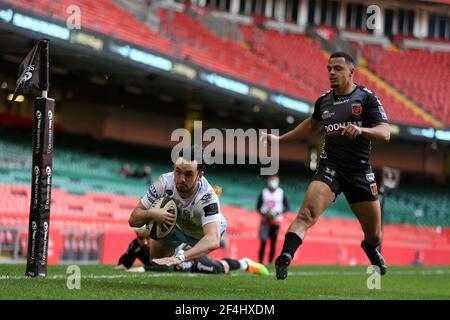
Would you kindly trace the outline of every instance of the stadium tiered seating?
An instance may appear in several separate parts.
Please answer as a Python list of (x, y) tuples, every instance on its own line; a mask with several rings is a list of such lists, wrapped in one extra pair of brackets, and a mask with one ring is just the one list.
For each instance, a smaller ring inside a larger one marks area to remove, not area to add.
[(276, 67), (271, 63), (259, 57), (260, 56), (244, 47), (242, 43), (235, 41), (222, 39), (218, 37), (210, 31), (198, 20), (186, 14), (177, 12), (173, 12), (173, 20), (169, 21), (167, 10), (160, 10), (160, 16), (164, 27), (171, 35), (173, 43), (180, 47), (174, 53), (180, 52), (179, 57), (209, 69), (245, 80), (249, 82), (257, 84), (299, 97), (306, 98), (304, 94), (308, 93), (308, 88), (299, 83), (295, 79)]
[[(104, 232), (129, 233), (128, 220), (129, 214), (138, 201), (137, 197), (124, 196), (111, 194), (88, 193), (84, 195), (67, 194), (64, 190), (53, 189), (51, 227), (62, 232), (69, 231), (92, 232), (85, 236), (83, 232), (74, 237), (71, 235), (63, 236), (64, 245), (67, 252), (70, 245), (73, 252), (86, 252), (80, 247), (89, 246), (87, 251), (94, 256), (96, 249), (97, 233)], [(30, 199), (30, 191), (28, 186), (6, 185), (0, 185), (0, 205), (2, 209), (0, 217), (0, 226), (5, 227), (18, 227), (26, 230), (28, 226), (28, 206)], [(404, 244), (415, 244), (424, 246), (443, 245), (450, 246), (450, 234), (437, 232), (434, 228), (415, 227), (410, 225), (404, 225), (390, 224), (385, 227), (385, 233), (389, 235), (385, 241), (392, 241)], [(329, 238), (353, 241), (361, 239), (362, 232), (356, 220), (352, 219), (331, 218), (323, 217), (309, 233), (309, 237), (314, 239)], [(233, 206), (223, 205), (222, 210), (228, 221), (228, 235), (233, 236), (247, 236), (254, 235), (258, 230), (260, 218), (255, 211)], [(13, 235), (11, 231), (2, 231), (0, 235), (0, 242), (6, 245), (12, 243)], [(294, 215), (287, 215), (282, 227), (284, 232), (295, 217)]]
[(70, 0), (40, 0), (36, 1), (22, 0), (3, 0), (3, 1), (21, 9), (34, 12), (42, 16), (65, 21), (68, 15), (67, 10), (71, 5), (77, 5), (81, 11), (81, 25), (86, 28), (137, 44), (142, 46), (163, 52), (167, 52), (170, 41), (160, 36), (134, 17), (132, 14), (124, 10), (109, 0), (98, 0), (93, 6), (92, 1), (84, 0), (78, 0), (74, 1)]
[[(250, 26), (241, 26), (245, 38), (252, 46), (257, 53), (289, 74), (296, 78), (298, 82), (304, 84), (307, 90), (299, 93), (311, 101), (315, 101), (319, 96), (329, 89), (328, 76), (326, 69), (327, 59), (320, 47), (319, 41), (310, 39), (306, 35), (282, 34), (276, 31), (262, 31)], [(432, 126), (432, 123), (405, 106), (402, 102), (396, 100), (394, 96), (390, 94), (379, 86), (376, 82), (371, 81), (363, 74), (357, 71), (355, 78), (356, 83), (366, 86), (377, 94), (384, 105), (387, 113), (390, 119), (398, 123), (428, 126)]]
[[(129, 162), (133, 168), (140, 168), (149, 163), (153, 169), (152, 178), (156, 178), (161, 174), (171, 170), (167, 160), (171, 154), (164, 150), (144, 148), (145, 152), (137, 147), (130, 154), (139, 155), (138, 159), (149, 159), (151, 163), (139, 162), (128, 158), (131, 148), (128, 144), (125, 149), (121, 143), (103, 143), (88, 138), (76, 139), (71, 135), (59, 134), (55, 143), (56, 147), (53, 168), (53, 186), (56, 190), (60, 189), (69, 194), (82, 195), (97, 194), (95, 199), (88, 195), (94, 212), (100, 212), (108, 218), (111, 202), (109, 200), (101, 201), (101, 194), (126, 195), (139, 198), (146, 192), (147, 185), (145, 180), (121, 177), (119, 174), (122, 163)], [(415, 183), (404, 183), (397, 193), (388, 197), (385, 208), (385, 217), (387, 222), (420, 224), (425, 225), (450, 225), (450, 216), (448, 212), (449, 201), (447, 196), (450, 192), (447, 188), (425, 188)], [(235, 207), (241, 207), (251, 211), (255, 209), (257, 196), (266, 184), (265, 179), (258, 174), (257, 169), (224, 166), (218, 167), (208, 168), (207, 177), (211, 184), (217, 184), (223, 188), (222, 203)], [(0, 167), (0, 180), (2, 184), (29, 186), (31, 179), (31, 157), (30, 153), (31, 142), (21, 130), (14, 131), (10, 128), (4, 130), (0, 127), (1, 140), (0, 149), (6, 151), (3, 155), (10, 155), (15, 167)], [(283, 187), (287, 194), (291, 206), (291, 210), (295, 212), (302, 201), (312, 173), (292, 165), (283, 165), (280, 173)], [(29, 200), (23, 201), (23, 193), (18, 191), (8, 196), (0, 193), (0, 197), (4, 202), (3, 211), (21, 208), (21, 212), (27, 212)], [(333, 206), (324, 213), (328, 217), (353, 217), (350, 209), (343, 196), (339, 196)], [(85, 206), (79, 200), (67, 203), (63, 201), (62, 209), (59, 214), (63, 216), (72, 212), (86, 213)], [(129, 210), (129, 203), (123, 203), (125, 210)], [(84, 141), (78, 147), (74, 141)], [(115, 154), (110, 154), (110, 150), (115, 150)], [(102, 152), (108, 152), (106, 156), (102, 156)], [(25, 214), (22, 218), (27, 219)]]
[[(314, 102), (317, 97), (328, 89), (327, 75), (325, 67), (326, 59), (317, 40), (313, 40), (304, 35), (282, 34), (275, 31), (263, 31), (251, 26), (240, 26), (244, 37), (252, 51), (237, 41), (223, 40), (210, 31), (198, 20), (184, 13), (175, 12), (170, 20), (166, 9), (159, 10), (164, 32), (156, 33), (128, 12), (108, 0), (97, 1), (95, 7), (88, 0), (61, 0), (57, 1), (41, 0), (35, 5), (31, 5), (29, 0), (6, 1), (25, 10), (31, 10), (41, 15), (61, 20), (67, 15), (66, 10), (69, 5), (76, 4), (82, 9), (82, 23), (85, 27), (132, 43), (186, 60), (203, 67), (287, 94)], [(366, 46), (364, 52), (376, 74), (422, 106), (448, 124), (450, 123), (448, 106), (449, 94), (446, 85), (449, 81), (450, 54), (440, 53), (433, 54), (419, 51), (408, 51), (404, 53), (390, 52), (374, 46)], [(359, 84), (366, 85), (379, 95), (391, 120), (400, 123), (428, 126), (433, 126), (430, 121), (417, 114), (369, 79), (360, 74), (355, 78)], [(417, 67), (411, 68), (411, 65), (421, 66), (422, 70), (420, 78), (416, 75)]]
[(439, 118), (448, 126), (450, 125), (450, 92), (449, 88), (450, 78), (450, 52), (431, 52), (423, 50), (409, 49), (402, 51), (388, 51), (376, 46), (365, 46), (362, 51), (369, 62), (369, 67), (377, 74), (395, 87), (404, 94), (412, 99), (421, 106)]
[(283, 35), (276, 31), (263, 31), (250, 26), (242, 26), (241, 28), (245, 40), (250, 44), (257, 54), (262, 56), (269, 62), (277, 65), (280, 70), (293, 76), (304, 88), (303, 92), (299, 92), (307, 99), (313, 101), (328, 89), (327, 81), (326, 60), (320, 48), (320, 44), (317, 40), (313, 40), (303, 35), (285, 34)]
[[(144, 181), (123, 178), (118, 176), (121, 163), (128, 162), (135, 167), (137, 163), (125, 158), (130, 150), (130, 146), (121, 154), (112, 154), (101, 156), (104, 147), (119, 153), (122, 144), (106, 145), (86, 139), (79, 140), (67, 137), (69, 142), (83, 141), (83, 145), (69, 147), (65, 142), (65, 135), (59, 133), (55, 149), (51, 220), (51, 229), (60, 234), (60, 258), (68, 261), (80, 259), (114, 264), (133, 234), (128, 226), (128, 216), (146, 189)], [(450, 233), (445, 227), (438, 230), (434, 227), (411, 226), (405, 227), (404, 223), (415, 223), (421, 225), (450, 226), (447, 195), (449, 190), (427, 190), (414, 187), (401, 186), (398, 193), (389, 196), (385, 208), (385, 221), (403, 224), (385, 225), (385, 244), (390, 247), (403, 248), (409, 252), (414, 248), (448, 250)], [(0, 243), (4, 250), (11, 249), (14, 236), (18, 230), (21, 257), (27, 250), (27, 237), (29, 220), (30, 190), (30, 140), (22, 133), (8, 128), (7, 134), (3, 132), (0, 148), (9, 152), (14, 158), (15, 167), (0, 167), (0, 230)], [(248, 169), (220, 168), (217, 172), (211, 167), (206, 174), (210, 183), (222, 185), (221, 209), (228, 221), (228, 233), (231, 244), (251, 248), (257, 245), (257, 231), (259, 227), (260, 217), (254, 210), (259, 191), (265, 186), (265, 179)], [(361, 230), (342, 195), (325, 214), (308, 234), (310, 246), (321, 246), (339, 241), (343, 251), (353, 248), (359, 253), (358, 244), (362, 236)], [(283, 166), (287, 170), (281, 174), (282, 185), (288, 196), (293, 212), (302, 201), (310, 173), (301, 170)], [(169, 170), (164, 155), (143, 157), (150, 160), (155, 172), (154, 176)], [(312, 252), (305, 259), (314, 263), (336, 263), (335, 259), (317, 260), (317, 248), (305, 246), (304, 252)], [(288, 213), (280, 231), (285, 232), (295, 216)], [(409, 263), (409, 258), (396, 263)], [(257, 254), (250, 249), (245, 254)], [(366, 260), (357, 261), (362, 264)]]
[(396, 123), (432, 127), (433, 125), (431, 121), (422, 117), (411, 109), (406, 107), (405, 105), (394, 96), (390, 94), (384, 89), (380, 87), (377, 83), (368, 79), (363, 73), (357, 72), (354, 79), (356, 83), (360, 84), (365, 86), (371, 90), (379, 97), (382, 102), (390, 120)]
[(310, 91), (295, 80), (245, 48), (238, 42), (222, 40), (209, 31), (197, 20), (185, 14), (175, 12), (173, 21), (167, 26), (167, 10), (162, 9), (160, 13), (163, 25), (170, 34), (170, 39), (166, 38), (167, 34), (152, 32), (150, 28), (142, 22), (133, 17), (131, 13), (127, 12), (108, 0), (98, 1), (94, 7), (89, 0), (64, 0), (58, 1), (40, 0), (40, 5), (30, 5), (28, 0), (21, 0), (17, 1), (5, 0), (15, 6), (36, 12), (37, 14), (61, 20), (67, 16), (66, 9), (69, 5), (78, 5), (83, 13), (82, 18), (82, 24), (87, 28), (151, 49), (187, 60), (193, 63), (211, 70), (232, 76), (297, 97), (303, 98)]

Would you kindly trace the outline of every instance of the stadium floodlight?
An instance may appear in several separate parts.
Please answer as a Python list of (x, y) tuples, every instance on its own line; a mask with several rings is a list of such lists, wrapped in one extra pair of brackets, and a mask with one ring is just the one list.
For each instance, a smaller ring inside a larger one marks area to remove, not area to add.
[(48, 250), (49, 238), (52, 171), (53, 149), (54, 111), (55, 99), (48, 98), (49, 80), (49, 61), (48, 40), (42, 39), (35, 45), (22, 62), (19, 68), (19, 76), (14, 94), (12, 98), (13, 102), (20, 95), (36, 90), (41, 91), (41, 96), (34, 99), (34, 116), (32, 138), (33, 142), (31, 198), (29, 218), (28, 249), (26, 275), (30, 277), (45, 277), (47, 273)]

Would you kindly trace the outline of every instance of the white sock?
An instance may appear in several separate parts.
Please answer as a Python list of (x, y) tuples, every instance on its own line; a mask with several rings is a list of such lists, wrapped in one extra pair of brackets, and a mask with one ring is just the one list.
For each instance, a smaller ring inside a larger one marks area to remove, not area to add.
[(248, 268), (248, 263), (243, 260), (239, 260), (240, 265), (240, 269), (243, 270), (247, 270)]

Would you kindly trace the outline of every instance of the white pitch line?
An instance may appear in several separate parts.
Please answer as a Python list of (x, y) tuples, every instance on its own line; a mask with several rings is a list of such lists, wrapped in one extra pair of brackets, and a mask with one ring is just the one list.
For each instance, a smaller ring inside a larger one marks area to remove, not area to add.
[[(81, 275), (81, 279), (108, 279), (141, 278), (178, 277), (178, 276), (185, 277), (201, 277), (210, 276), (212, 275), (197, 273), (187, 273), (173, 272), (169, 273), (165, 272), (158, 273), (154, 272), (148, 272), (144, 274), (140, 273), (136, 274), (129, 273), (117, 275), (95, 275), (91, 274), (85, 275)], [(368, 275), (363, 271), (344, 271), (340, 272), (332, 271), (294, 271), (287, 274), (290, 276), (351, 276), (361, 276)], [(436, 269), (438, 270), (427, 270), (389, 271), (387, 275), (398, 275), (402, 276), (415, 275), (446, 275), (450, 274), (450, 270)], [(16, 276), (0, 275), (0, 280), (25, 280), (30, 278), (26, 276)], [(69, 275), (58, 274), (56, 275), (50, 275), (44, 278), (50, 280), (55, 280), (66, 279)], [(248, 273), (230, 273), (229, 276), (238, 277), (246, 275)]]
[[(179, 276), (190, 277), (207, 276), (207, 274), (192, 273), (170, 272), (171, 273), (165, 272), (146, 272), (145, 274), (141, 273), (135, 274), (137, 273), (127, 273), (119, 275), (94, 275), (90, 274), (86, 275), (81, 275), (80, 278), (83, 279), (109, 279), (132, 278), (146, 278), (169, 277)], [(0, 275), (0, 280), (21, 280), (32, 279), (29, 277), (25, 276), (21, 276), (13, 275), (15, 276), (4, 275)], [(65, 279), (72, 274), (64, 275), (59, 274), (55, 275), (49, 275), (43, 279), (57, 280), (61, 279)]]
[[(324, 272), (316, 271), (295, 271), (291, 272), (288, 272), (288, 275), (301, 276), (343, 276), (364, 275), (368, 274), (363, 271), (344, 271), (340, 272), (334, 271), (322, 271)], [(450, 274), (450, 270), (444, 270), (412, 270), (398, 271), (388, 270), (387, 275), (444, 275)]]

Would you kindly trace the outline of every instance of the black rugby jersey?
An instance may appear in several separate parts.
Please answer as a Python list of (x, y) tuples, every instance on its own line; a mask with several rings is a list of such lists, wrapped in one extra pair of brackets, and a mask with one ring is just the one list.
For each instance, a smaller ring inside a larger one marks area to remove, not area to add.
[(370, 167), (369, 160), (371, 145), (370, 139), (360, 136), (353, 140), (341, 134), (345, 126), (350, 123), (360, 127), (371, 127), (376, 124), (388, 121), (387, 116), (381, 103), (377, 96), (365, 87), (357, 85), (355, 89), (349, 94), (344, 96), (337, 96), (334, 92), (334, 90), (330, 90), (324, 94), (316, 101), (312, 118), (318, 121), (322, 121), (324, 125), (325, 135), (325, 139), (320, 159), (320, 163), (326, 163), (332, 166), (346, 169), (363, 168)]

